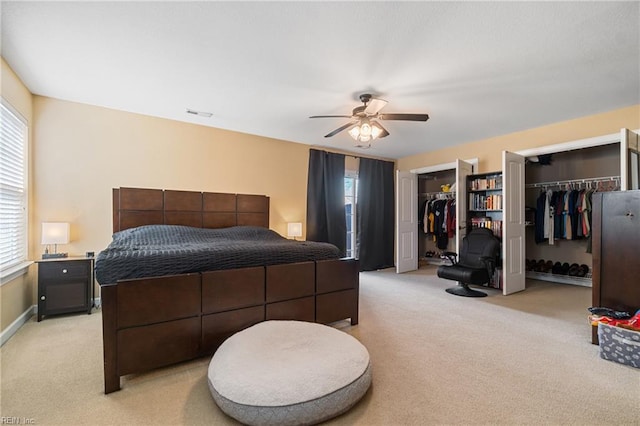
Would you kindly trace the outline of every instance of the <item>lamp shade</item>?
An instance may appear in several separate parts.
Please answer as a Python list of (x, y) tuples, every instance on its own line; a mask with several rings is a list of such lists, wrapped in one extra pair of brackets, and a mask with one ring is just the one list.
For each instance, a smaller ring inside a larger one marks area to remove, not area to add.
[(288, 236), (291, 237), (301, 237), (302, 235), (302, 223), (298, 222), (290, 222), (292, 223), (288, 223), (287, 232)]
[(61, 222), (42, 222), (42, 245), (57, 244), (68, 244), (69, 240), (70, 228), (69, 223)]

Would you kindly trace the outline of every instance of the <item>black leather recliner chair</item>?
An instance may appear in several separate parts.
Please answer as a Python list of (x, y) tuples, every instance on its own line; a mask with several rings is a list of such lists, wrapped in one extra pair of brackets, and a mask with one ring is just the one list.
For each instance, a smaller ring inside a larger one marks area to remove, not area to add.
[(469, 288), (469, 285), (482, 285), (489, 282), (497, 266), (500, 249), (500, 242), (489, 228), (474, 228), (463, 238), (462, 247), (459, 255), (453, 252), (446, 252), (442, 254), (451, 260), (452, 265), (442, 265), (438, 267), (437, 273), (438, 277), (451, 280), (458, 281), (458, 286), (446, 289), (447, 292), (456, 295), (470, 297), (484, 297), (488, 294)]

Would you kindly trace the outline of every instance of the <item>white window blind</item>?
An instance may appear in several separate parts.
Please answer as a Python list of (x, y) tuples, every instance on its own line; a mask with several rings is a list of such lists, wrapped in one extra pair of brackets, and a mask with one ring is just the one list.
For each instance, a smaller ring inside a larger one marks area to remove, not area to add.
[(27, 135), (27, 127), (21, 116), (15, 113), (2, 102), (0, 106), (0, 272), (27, 260), (27, 244), (26, 173), (25, 158)]

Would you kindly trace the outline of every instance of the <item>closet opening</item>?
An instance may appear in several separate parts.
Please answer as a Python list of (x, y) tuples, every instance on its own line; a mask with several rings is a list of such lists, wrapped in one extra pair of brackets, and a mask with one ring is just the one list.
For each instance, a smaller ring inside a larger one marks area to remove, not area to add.
[(418, 254), (419, 266), (432, 265), (439, 265), (446, 262), (440, 255), (445, 251), (457, 252), (456, 241), (457, 226), (456, 209), (456, 169), (450, 169), (418, 175), (418, 203), (419, 207), (418, 218)]
[(526, 251), (525, 267), (527, 278), (553, 282), (591, 287), (592, 283), (591, 225), (592, 221), (591, 212), (592, 195), (596, 192), (609, 191), (617, 191), (621, 189), (620, 167), (620, 143), (602, 145), (542, 155), (537, 158), (527, 157), (525, 164), (525, 229)]
[(415, 270), (420, 267), (445, 262), (439, 257), (442, 251), (458, 251), (459, 241), (461, 233), (460, 224), (465, 222), (464, 212), (460, 211), (461, 203), (450, 204), (451, 212), (455, 217), (455, 223), (445, 223), (447, 227), (443, 231), (430, 228), (429, 217), (426, 207), (429, 200), (443, 199), (452, 202), (466, 195), (465, 188), (467, 176), (472, 173), (478, 162), (477, 158), (465, 160), (458, 159), (454, 162), (422, 167), (406, 171), (396, 171), (396, 273), (402, 273)]

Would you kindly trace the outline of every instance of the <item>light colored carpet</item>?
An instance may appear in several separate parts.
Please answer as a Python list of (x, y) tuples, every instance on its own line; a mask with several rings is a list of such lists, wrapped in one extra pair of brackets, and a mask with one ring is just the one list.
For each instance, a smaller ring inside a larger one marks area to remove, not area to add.
[[(434, 266), (400, 276), (389, 270), (361, 274), (360, 324), (351, 328), (347, 321), (334, 324), (360, 340), (370, 352), (374, 383), (362, 400), (350, 411), (327, 423), (339, 425), (525, 424), (640, 425), (640, 370), (600, 359), (597, 346), (591, 344), (586, 308), (591, 304), (591, 288), (530, 281), (526, 291), (505, 297), (490, 289), (487, 298), (470, 299), (449, 295), (443, 290), (454, 283), (436, 278)], [(32, 319), (0, 349), (0, 415), (31, 419), (37, 424), (66, 424), (156, 425), (161, 424), (210, 425), (237, 424), (217, 408), (207, 388), (207, 358), (123, 379), (123, 390), (109, 395), (103, 395), (101, 318), (98, 314), (51, 317), (39, 323)]]

